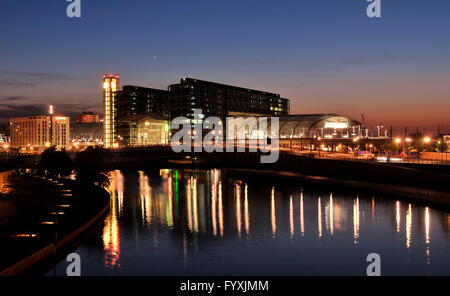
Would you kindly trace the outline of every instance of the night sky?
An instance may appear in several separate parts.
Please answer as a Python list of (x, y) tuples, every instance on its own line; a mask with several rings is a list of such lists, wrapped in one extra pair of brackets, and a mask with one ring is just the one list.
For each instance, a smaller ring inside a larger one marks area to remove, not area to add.
[(131, 84), (166, 89), (169, 84), (178, 82), (184, 76), (275, 92), (291, 100), (291, 113), (338, 113), (360, 120), (363, 112), (369, 124), (382, 123), (386, 126), (450, 126), (450, 0), (382, 0), (382, 19), (369, 19), (366, 14), (367, 1), (363, 0), (301, 0), (285, 1), (241, 0), (208, 1), (144, 0), (82, 0), (82, 18), (70, 19), (66, 14), (67, 1), (63, 0), (0, 0), (0, 122), (7, 122), (9, 117), (21, 115), (35, 115), (46, 112), (47, 105), (53, 103), (59, 114), (73, 115), (82, 111), (102, 112), (101, 75), (105, 73), (120, 73), (122, 85)]

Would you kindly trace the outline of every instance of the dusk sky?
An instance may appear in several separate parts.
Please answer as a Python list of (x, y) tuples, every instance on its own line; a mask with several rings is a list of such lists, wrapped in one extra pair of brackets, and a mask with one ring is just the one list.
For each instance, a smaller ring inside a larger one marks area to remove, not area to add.
[(366, 16), (367, 1), (363, 0), (295, 0), (291, 1), (235, 0), (218, 1), (134, 0), (82, 0), (82, 18), (70, 19), (66, 14), (67, 1), (63, 0), (0, 0), (0, 122), (7, 122), (10, 116), (45, 114), (48, 104), (55, 104), (57, 113), (71, 115), (84, 111), (102, 112), (101, 77), (102, 73), (118, 73), (121, 77), (121, 85), (131, 84), (163, 89), (185, 76), (279, 93), (283, 97), (291, 99), (291, 113), (338, 113), (360, 120), (364, 113), (369, 125), (438, 127), (450, 125), (450, 0), (382, 0), (382, 18), (372, 20)]

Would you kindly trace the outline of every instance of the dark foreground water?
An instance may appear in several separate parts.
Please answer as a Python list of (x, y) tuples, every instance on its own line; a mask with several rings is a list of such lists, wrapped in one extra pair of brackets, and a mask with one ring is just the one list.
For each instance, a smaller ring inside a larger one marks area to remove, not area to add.
[[(248, 181), (225, 178), (220, 170), (199, 170), (193, 171), (161, 170), (160, 176), (147, 174), (143, 171), (131, 172), (114, 171), (111, 186), (111, 213), (100, 230), (75, 251), (82, 259), (82, 275), (366, 275), (366, 258), (369, 253), (378, 253), (381, 257), (382, 275), (450, 275), (450, 215), (436, 209), (377, 196), (332, 192), (311, 187), (297, 182), (277, 185), (277, 181), (258, 180)], [(65, 275), (67, 263), (63, 260), (49, 274)]]

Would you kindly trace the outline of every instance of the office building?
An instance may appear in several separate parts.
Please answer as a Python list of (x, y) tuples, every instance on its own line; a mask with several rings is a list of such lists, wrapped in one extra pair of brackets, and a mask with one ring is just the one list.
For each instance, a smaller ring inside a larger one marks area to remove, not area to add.
[(66, 149), (69, 147), (70, 117), (47, 115), (42, 116), (35, 116), (12, 118), (10, 120), (10, 126), (11, 148), (17, 149), (24, 151), (31, 152), (37, 150), (42, 150), (51, 146), (54, 146), (58, 149)]
[(206, 116), (217, 116), (223, 119), (228, 116), (242, 117), (255, 116), (282, 116), (289, 115), (290, 109), (289, 100), (282, 98), (278, 94), (234, 86), (188, 78), (182, 78), (179, 84), (174, 84), (169, 86), (169, 95), (171, 118), (182, 116), (193, 119), (194, 109), (202, 109), (202, 113)]
[[(171, 84), (167, 90), (162, 90), (138, 86), (128, 85), (119, 90), (119, 75), (103, 75), (104, 116), (103, 120), (104, 128), (103, 143), (106, 148), (125, 147), (146, 141), (136, 141), (135, 135), (141, 120), (146, 117), (161, 120), (166, 120), (170, 123), (175, 118), (181, 116), (193, 120), (195, 109), (202, 109), (202, 118), (215, 115), (225, 121), (226, 117), (273, 116), (289, 116), (290, 108), (289, 100), (283, 98), (278, 94), (189, 78), (182, 78), (179, 84)], [(169, 134), (171, 132), (169, 123)]]

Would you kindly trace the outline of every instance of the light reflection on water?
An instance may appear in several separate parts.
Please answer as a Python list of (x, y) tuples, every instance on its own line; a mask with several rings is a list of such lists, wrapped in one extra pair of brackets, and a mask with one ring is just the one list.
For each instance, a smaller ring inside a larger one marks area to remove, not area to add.
[[(112, 172), (111, 192), (111, 213), (106, 219), (102, 230), (75, 251), (82, 256), (84, 275), (120, 274), (129, 275), (328, 275), (350, 274), (364, 275), (366, 267), (365, 257), (374, 251), (382, 256), (382, 274), (450, 274), (449, 214), (437, 210), (409, 203), (372, 196), (366, 197), (355, 194), (329, 193), (298, 186), (275, 185), (267, 182), (247, 181), (224, 178), (221, 170), (197, 171), (162, 170), (155, 176), (143, 172)], [(64, 274), (66, 263), (61, 262), (57, 267), (58, 274)]]

